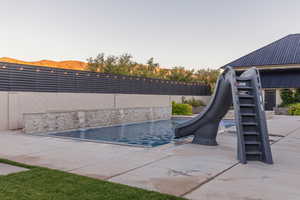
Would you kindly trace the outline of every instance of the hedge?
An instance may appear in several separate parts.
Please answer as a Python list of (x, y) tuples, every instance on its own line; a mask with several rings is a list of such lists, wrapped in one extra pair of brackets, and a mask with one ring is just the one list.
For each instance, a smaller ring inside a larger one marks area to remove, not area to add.
[(172, 114), (175, 115), (192, 115), (192, 106), (188, 104), (181, 104), (174, 102), (172, 102)]
[(288, 106), (289, 110), (288, 108), (288, 113), (291, 115), (300, 115), (300, 103), (294, 103), (296, 104), (291, 104)]

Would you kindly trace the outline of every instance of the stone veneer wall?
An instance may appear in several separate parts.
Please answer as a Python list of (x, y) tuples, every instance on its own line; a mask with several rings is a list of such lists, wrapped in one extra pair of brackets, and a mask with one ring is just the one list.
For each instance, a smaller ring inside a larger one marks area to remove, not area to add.
[(26, 133), (44, 133), (68, 130), (83, 128), (87, 128), (94, 127), (115, 125), (127, 123), (140, 122), (152, 120), (166, 120), (171, 118), (171, 107), (170, 106), (166, 107), (160, 107), (128, 108), (107, 109), (93, 110), (87, 110), (63, 112), (36, 113), (28, 114), (24, 114), (24, 122), (25, 126), (24, 131)]

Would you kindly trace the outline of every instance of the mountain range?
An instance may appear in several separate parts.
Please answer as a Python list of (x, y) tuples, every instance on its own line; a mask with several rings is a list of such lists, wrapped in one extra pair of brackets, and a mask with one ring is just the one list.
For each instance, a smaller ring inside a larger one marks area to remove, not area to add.
[(85, 62), (73, 60), (59, 61), (48, 60), (32, 61), (29, 62), (7, 57), (2, 57), (1, 59), (0, 57), (0, 62), (4, 62), (22, 64), (33, 65), (38, 66), (42, 66), (60, 68), (67, 69), (80, 70), (84, 70), (88, 64)]

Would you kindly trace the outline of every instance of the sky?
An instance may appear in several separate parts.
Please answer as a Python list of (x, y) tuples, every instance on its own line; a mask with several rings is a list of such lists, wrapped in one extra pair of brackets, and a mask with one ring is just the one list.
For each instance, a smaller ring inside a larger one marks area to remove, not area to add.
[(0, 16), (0, 57), (10, 57), (27, 61), (35, 61), (43, 59), (59, 60), (78, 60), (85, 61), (90, 57), (94, 57), (99, 53), (103, 52), (109, 55), (119, 55), (123, 53), (130, 53), (137, 62), (145, 63), (148, 58), (152, 57), (164, 67), (183, 66), (190, 69), (211, 68), (218, 68), (252, 51), (289, 34), (300, 33), (300, 0), (253, 0), (249, 1), (241, 0), (25, 0), (0, 0), (1, 9)]

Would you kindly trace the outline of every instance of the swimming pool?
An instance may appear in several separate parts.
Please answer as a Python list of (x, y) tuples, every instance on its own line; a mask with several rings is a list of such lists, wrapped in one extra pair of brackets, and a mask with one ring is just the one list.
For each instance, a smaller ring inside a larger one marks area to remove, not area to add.
[[(47, 134), (51, 136), (85, 140), (99, 142), (105, 142), (122, 144), (139, 146), (148, 147), (154, 147), (165, 144), (175, 141), (174, 136), (174, 129), (177, 124), (182, 123), (190, 119), (188, 118), (174, 118), (170, 120), (167, 120), (129, 124), (108, 127), (104, 127), (87, 129), (78, 130), (63, 132), (53, 133)], [(234, 126), (233, 120), (222, 120), (220, 126), (228, 128), (226, 127)]]

